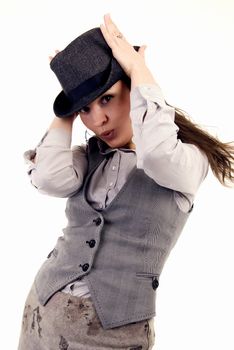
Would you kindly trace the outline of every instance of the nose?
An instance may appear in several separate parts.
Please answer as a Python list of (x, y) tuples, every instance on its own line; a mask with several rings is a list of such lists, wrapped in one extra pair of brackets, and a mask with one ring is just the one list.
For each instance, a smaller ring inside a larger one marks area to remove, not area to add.
[(94, 126), (97, 127), (104, 125), (107, 122), (108, 118), (104, 110), (101, 106), (97, 105), (93, 107), (92, 112), (92, 118)]

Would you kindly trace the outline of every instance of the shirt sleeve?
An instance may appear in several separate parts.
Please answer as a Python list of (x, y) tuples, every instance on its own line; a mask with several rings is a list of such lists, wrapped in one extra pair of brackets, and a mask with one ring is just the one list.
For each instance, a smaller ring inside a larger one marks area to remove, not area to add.
[(28, 174), (31, 180), (31, 182), (41, 193), (57, 197), (65, 198), (70, 196), (80, 188), (87, 170), (87, 163), (85, 146), (75, 146), (71, 148), (71, 134), (65, 130), (59, 128), (52, 129), (45, 134), (35, 150), (29, 150), (24, 153), (24, 158), (28, 166)]
[(188, 211), (192, 206), (195, 195), (201, 183), (207, 175), (208, 169), (208, 160), (206, 156), (199, 148), (192, 144), (183, 143), (178, 139), (177, 134), (179, 129), (175, 122), (175, 109), (166, 104), (159, 86), (151, 84), (135, 87), (131, 93), (131, 118), (133, 130), (133, 141), (136, 147), (137, 161), (137, 167), (143, 169), (145, 173), (160, 185), (174, 190), (177, 203), (182, 211)]

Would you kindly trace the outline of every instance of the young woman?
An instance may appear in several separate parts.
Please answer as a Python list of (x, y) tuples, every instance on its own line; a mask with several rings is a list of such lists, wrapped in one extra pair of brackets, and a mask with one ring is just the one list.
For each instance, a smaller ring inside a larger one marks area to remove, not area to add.
[[(32, 183), (41, 193), (61, 197), (68, 197), (66, 211), (68, 223), (57, 243), (38, 272), (25, 305), (19, 350), (67, 349), (71, 350), (110, 349), (144, 350), (154, 348), (154, 324), (156, 291), (165, 261), (176, 242), (193, 208), (194, 199), (201, 182), (205, 179), (209, 165), (222, 184), (233, 183), (233, 162), (234, 147), (230, 144), (224, 144), (196, 126), (179, 110), (174, 108), (165, 102), (161, 90), (144, 61), (144, 47), (132, 47), (122, 35), (110, 17), (106, 14), (103, 26), (88, 31), (77, 38), (51, 60), (51, 67), (60, 82), (63, 89), (54, 102), (55, 117), (42, 140), (35, 150), (26, 152), (25, 157), (30, 164), (29, 173)], [(95, 134), (84, 146), (80, 145), (71, 149), (71, 137), (73, 124), (78, 114), (86, 127)]]

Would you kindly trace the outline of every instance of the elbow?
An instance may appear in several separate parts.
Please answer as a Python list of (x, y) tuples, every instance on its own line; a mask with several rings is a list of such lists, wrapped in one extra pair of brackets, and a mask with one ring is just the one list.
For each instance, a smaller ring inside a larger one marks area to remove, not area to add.
[(64, 176), (62, 181), (60, 176), (58, 180), (58, 178), (57, 174), (53, 174), (44, 172), (43, 175), (36, 171), (31, 174), (31, 182), (34, 187), (36, 187), (39, 193), (44, 194), (55, 197), (63, 198), (67, 198), (73, 194), (78, 190), (80, 186), (78, 180), (74, 176), (71, 178)]

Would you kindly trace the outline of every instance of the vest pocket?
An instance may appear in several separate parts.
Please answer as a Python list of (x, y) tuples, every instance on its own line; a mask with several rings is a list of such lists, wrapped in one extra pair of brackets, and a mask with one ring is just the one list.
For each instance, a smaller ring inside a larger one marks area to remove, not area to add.
[(144, 280), (149, 283), (150, 282), (153, 289), (156, 290), (158, 288), (159, 284), (159, 274), (154, 273), (142, 272), (138, 272), (140, 273), (136, 273), (136, 277), (139, 279)]
[(136, 275), (138, 277), (146, 278), (159, 277), (159, 274), (146, 272), (137, 272)]

